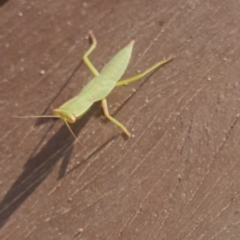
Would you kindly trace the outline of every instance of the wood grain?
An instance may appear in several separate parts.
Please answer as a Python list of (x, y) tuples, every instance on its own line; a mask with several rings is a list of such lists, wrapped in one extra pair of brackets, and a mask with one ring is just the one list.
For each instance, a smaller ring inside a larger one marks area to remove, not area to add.
[[(13, 1), (1, 1), (0, 8), (0, 115), (0, 214), (0, 240), (20, 239), (29, 240), (115, 239), (162, 240), (238, 240), (240, 235), (240, 160), (240, 121), (239, 117), (240, 93), (240, 59), (239, 3), (234, 0), (225, 1), (210, 0), (168, 1), (164, 0), (122, 1), (94, 0), (84, 1), (75, 0)], [(109, 59), (132, 39), (136, 40), (130, 65), (124, 77), (132, 76), (171, 54), (178, 55), (175, 60), (141, 81), (117, 89), (109, 96), (110, 112), (127, 126), (135, 137), (126, 139), (119, 129), (103, 118), (100, 104), (96, 104), (80, 121), (73, 125), (73, 130), (85, 148), (76, 142), (61, 121), (13, 118), (17, 115), (49, 114), (52, 110), (77, 93), (93, 77), (80, 59), (90, 45), (85, 38), (90, 30), (94, 30), (99, 45), (90, 57), (99, 71)]]

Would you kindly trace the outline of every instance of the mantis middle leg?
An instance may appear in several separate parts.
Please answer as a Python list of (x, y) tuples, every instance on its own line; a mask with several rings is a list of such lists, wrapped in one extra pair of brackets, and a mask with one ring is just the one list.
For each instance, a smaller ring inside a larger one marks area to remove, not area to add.
[(98, 76), (99, 74), (99, 73), (95, 67), (93, 65), (88, 58), (88, 57), (96, 47), (97, 43), (96, 39), (93, 33), (88, 34), (90, 35), (92, 42), (92, 43), (88, 51), (84, 54), (83, 59), (84, 62), (93, 74), (94, 76)]
[(142, 73), (139, 74), (133, 77), (127, 79), (121, 80), (116, 83), (116, 86), (119, 86), (126, 85), (132, 82), (139, 80), (149, 73), (161, 66), (169, 62), (175, 58), (175, 56), (171, 56), (168, 58), (164, 59), (161, 61), (155, 64), (151, 67)]
[(122, 129), (125, 134), (129, 137), (131, 137), (131, 135), (124, 125), (110, 115), (108, 110), (107, 101), (108, 100), (104, 99), (102, 101), (102, 106), (104, 114), (106, 117), (107, 118), (116, 125)]

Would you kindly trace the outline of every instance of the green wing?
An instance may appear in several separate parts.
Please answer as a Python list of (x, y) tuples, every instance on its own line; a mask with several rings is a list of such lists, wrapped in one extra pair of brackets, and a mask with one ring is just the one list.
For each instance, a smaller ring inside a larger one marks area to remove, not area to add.
[(82, 90), (78, 96), (90, 94), (95, 103), (95, 101), (103, 100), (106, 96), (108, 96), (115, 86), (117, 81), (119, 81), (122, 76), (124, 73), (129, 63), (131, 57), (133, 46), (133, 42), (131, 42), (131, 43), (117, 53), (104, 67), (101, 72), (99, 76), (96, 77), (87, 84)]
[(104, 67), (100, 75), (92, 79), (82, 90), (78, 95), (69, 100), (60, 107), (62, 109), (66, 109), (77, 117), (81, 116), (84, 113), (89, 109), (94, 102), (104, 99), (112, 91), (115, 86), (117, 81), (121, 78), (125, 71), (129, 63), (133, 47), (133, 41), (117, 53)]

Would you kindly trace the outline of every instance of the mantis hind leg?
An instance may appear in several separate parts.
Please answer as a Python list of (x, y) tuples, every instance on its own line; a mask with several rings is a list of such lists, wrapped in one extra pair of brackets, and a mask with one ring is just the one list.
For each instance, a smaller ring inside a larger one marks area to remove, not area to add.
[(171, 61), (175, 58), (175, 56), (171, 56), (168, 58), (164, 59), (161, 61), (153, 65), (153, 66), (146, 70), (144, 72), (137, 75), (133, 77), (127, 79), (121, 80), (116, 83), (116, 86), (119, 86), (126, 85), (132, 82), (139, 80), (149, 73), (153, 71), (159, 67)]
[(93, 33), (91, 31), (89, 35), (90, 36), (92, 43), (90, 47), (86, 53), (84, 54), (83, 59), (84, 62), (92, 73), (93, 73), (94, 76), (98, 76), (99, 74), (99, 73), (95, 67), (93, 65), (88, 58), (88, 57), (96, 47), (97, 43), (96, 39)]
[(124, 125), (110, 115), (108, 110), (107, 101), (108, 100), (104, 99), (102, 101), (102, 106), (105, 117), (107, 118), (116, 125), (122, 129), (125, 134), (129, 137), (131, 137), (131, 135)]

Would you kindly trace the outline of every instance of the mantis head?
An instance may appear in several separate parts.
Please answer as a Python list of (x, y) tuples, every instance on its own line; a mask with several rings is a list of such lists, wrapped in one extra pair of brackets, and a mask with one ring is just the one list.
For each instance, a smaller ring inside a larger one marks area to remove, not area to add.
[(53, 111), (53, 115), (57, 117), (57, 118), (61, 118), (64, 122), (74, 123), (76, 120), (76, 119), (75, 115), (68, 111), (69, 110), (61, 109), (54, 109)]
[(63, 120), (68, 128), (70, 132), (77, 141), (78, 141), (77, 138), (71, 129), (68, 123), (73, 123), (77, 120), (76, 119), (75, 115), (68, 111), (69, 110), (61, 109), (54, 109), (53, 111), (53, 115), (43, 115), (37, 116), (39, 115), (33, 116), (16, 116), (16, 118), (59, 118)]
[(70, 127), (68, 123), (73, 123), (77, 120), (76, 119), (75, 115), (70, 112), (70, 111), (63, 109), (59, 108), (61, 109), (53, 109), (53, 115), (54, 117), (62, 119), (65, 123), (71, 133), (76, 140), (78, 141), (77, 138)]

